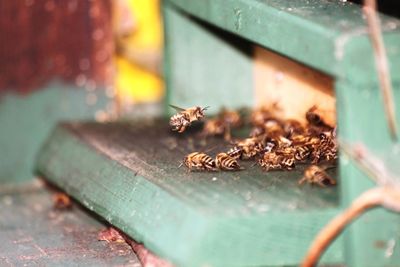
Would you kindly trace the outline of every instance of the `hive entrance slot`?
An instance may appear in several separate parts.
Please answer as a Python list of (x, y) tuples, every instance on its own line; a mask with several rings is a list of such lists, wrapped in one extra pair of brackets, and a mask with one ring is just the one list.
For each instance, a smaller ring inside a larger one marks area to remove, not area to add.
[(327, 75), (259, 46), (255, 46), (254, 51), (254, 76), (255, 106), (268, 105), (274, 103), (278, 103), (283, 112), (282, 113), (283, 117), (289, 119), (296, 119), (303, 123), (307, 123), (304, 115), (313, 105), (318, 107), (325, 122), (334, 127), (336, 124), (335, 97), (333, 88), (334, 84), (333, 78)]

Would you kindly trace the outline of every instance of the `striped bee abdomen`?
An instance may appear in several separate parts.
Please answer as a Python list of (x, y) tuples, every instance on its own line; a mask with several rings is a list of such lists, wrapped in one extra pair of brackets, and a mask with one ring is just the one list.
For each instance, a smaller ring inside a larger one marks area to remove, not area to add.
[(203, 170), (210, 171), (215, 170), (215, 161), (208, 155), (204, 153), (198, 152), (193, 152), (185, 157), (184, 160), (184, 164), (191, 170)]
[(216, 167), (222, 170), (240, 170), (241, 168), (236, 159), (230, 156), (226, 153), (219, 153), (216, 157), (215, 164), (216, 162)]

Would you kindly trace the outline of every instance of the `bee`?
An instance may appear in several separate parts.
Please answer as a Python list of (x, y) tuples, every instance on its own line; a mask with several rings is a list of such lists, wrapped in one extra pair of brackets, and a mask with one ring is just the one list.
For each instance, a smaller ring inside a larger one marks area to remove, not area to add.
[(250, 131), (250, 132), (249, 136), (252, 137), (259, 137), (265, 134), (265, 128), (260, 126), (257, 126), (253, 127)]
[[(240, 154), (240, 158), (244, 159), (248, 159), (252, 158), (258, 154), (263, 150), (263, 146), (261, 141), (257, 138), (247, 138), (243, 140), (236, 143), (236, 146), (232, 149), (230, 150), (237, 151), (237, 154)], [(228, 154), (229, 155), (233, 157), (235, 157), (233, 152), (229, 151)]]
[(317, 184), (322, 187), (326, 187), (328, 185), (335, 185), (336, 181), (325, 172), (326, 168), (323, 168), (316, 165), (312, 165), (305, 169), (303, 177), (297, 182), (301, 185), (305, 182), (307, 182), (311, 184)]
[(278, 146), (278, 142), (277, 142), (273, 139), (268, 138), (265, 140), (265, 144), (264, 147), (262, 151), (264, 153), (269, 153), (275, 150)]
[(176, 106), (171, 105), (169, 106), (180, 112), (171, 117), (169, 124), (173, 127), (172, 128), (173, 131), (177, 131), (180, 133), (184, 132), (189, 125), (193, 122), (202, 119), (204, 116), (204, 111), (208, 109), (209, 107), (202, 108), (198, 106), (189, 108), (187, 109), (180, 108)]
[(294, 158), (290, 156), (279, 154), (276, 152), (272, 152), (268, 153), (265, 153), (258, 161), (259, 165), (265, 170), (267, 171), (274, 170), (279, 170), (283, 169), (287, 170), (291, 170), (295, 167)]
[(203, 135), (208, 136), (212, 136), (223, 135), (225, 140), (231, 140), (231, 129), (239, 127), (242, 125), (242, 120), (240, 114), (236, 111), (229, 110), (223, 109), (219, 114), (217, 118), (206, 120), (203, 130)]
[(183, 163), (190, 171), (193, 170), (215, 171), (216, 169), (215, 161), (208, 155), (204, 153), (198, 152), (194, 152), (184, 157)]
[(271, 104), (262, 106), (251, 113), (251, 117), (250, 119), (252, 124), (256, 126), (260, 126), (264, 124), (267, 120), (273, 119), (280, 116), (277, 116), (281, 110), (281, 107), (279, 107), (278, 103), (273, 103)]
[(306, 160), (310, 156), (313, 151), (313, 146), (312, 144), (319, 141), (318, 137), (313, 139), (303, 134), (297, 134), (291, 137), (292, 144), (296, 151), (294, 156), (297, 161), (302, 161)]
[(294, 156), (297, 161), (303, 161), (309, 158), (309, 157), (313, 151), (313, 149), (311, 145), (297, 145), (299, 146), (295, 146), (296, 151)]
[(233, 128), (235, 128), (240, 127), (243, 123), (241, 116), (238, 112), (234, 110), (222, 109), (222, 110), (219, 115), (220, 119), (226, 124)]
[(291, 119), (284, 121), (282, 127), (284, 134), (287, 138), (291, 138), (292, 136), (301, 135), (305, 134), (305, 127), (298, 121)]
[(243, 149), (239, 147), (235, 146), (236, 147), (231, 148), (227, 153), (229, 156), (235, 159), (237, 159), (241, 158), (243, 151)]
[(216, 167), (222, 170), (226, 170), (230, 171), (235, 170), (240, 170), (241, 168), (236, 159), (230, 156), (226, 153), (219, 153), (216, 157), (215, 161), (216, 165)]
[(275, 153), (280, 156), (281, 164), (283, 169), (290, 170), (294, 168), (295, 166), (295, 157), (296, 149), (293, 147), (285, 147), (283, 148), (277, 149)]
[(226, 130), (226, 126), (224, 125), (223, 121), (217, 118), (213, 119), (210, 119), (205, 122), (203, 130), (203, 134), (206, 136), (213, 136), (222, 135), (224, 134)]
[(64, 193), (60, 192), (54, 194), (53, 198), (54, 204), (54, 208), (56, 209), (63, 210), (72, 208), (72, 202), (70, 197)]
[(314, 149), (312, 153), (312, 163), (315, 164), (319, 163), (322, 160), (331, 161), (337, 159), (337, 145), (336, 140), (331, 136), (333, 135), (329, 132), (324, 132), (326, 133), (321, 133), (319, 137), (319, 142), (318, 142), (313, 145)]
[(274, 152), (269, 152), (271, 153), (265, 153), (258, 161), (259, 165), (265, 170), (267, 171), (272, 170), (280, 169), (282, 168), (281, 161), (281, 157), (279, 156)]
[(319, 110), (318, 110), (317, 106), (312, 106), (306, 113), (306, 119), (310, 125), (310, 130), (316, 132), (320, 129), (324, 130), (322, 131), (330, 130), (332, 129), (323, 119), (320, 114)]

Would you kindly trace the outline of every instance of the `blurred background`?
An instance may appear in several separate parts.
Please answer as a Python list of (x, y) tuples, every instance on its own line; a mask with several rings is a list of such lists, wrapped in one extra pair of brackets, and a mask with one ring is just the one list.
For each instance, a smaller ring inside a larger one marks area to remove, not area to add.
[(0, 1), (0, 166), (0, 181), (29, 179), (32, 175), (34, 157), (43, 141), (55, 124), (61, 120), (89, 120), (106, 121), (124, 117), (160, 114), (162, 109), (160, 104), (164, 94), (164, 87), (161, 71), (163, 34), (159, 0), (22, 0), (20, 1)]
[(116, 96), (123, 112), (125, 106), (138, 103), (157, 102), (163, 97), (163, 84), (160, 75), (160, 71), (162, 40), (162, 27), (158, 0), (118, 0), (114, 1), (104, 0), (85, 1), (79, 0), (58, 1), (54, 0), (26, 0), (22, 1), (1, 1), (0, 6), (0, 34), (2, 41), (0, 53), (1, 64), (0, 91), (12, 91), (22, 94), (28, 94), (38, 89), (51, 80), (60, 79), (75, 86), (89, 91), (103, 87), (108, 90), (108, 96)]

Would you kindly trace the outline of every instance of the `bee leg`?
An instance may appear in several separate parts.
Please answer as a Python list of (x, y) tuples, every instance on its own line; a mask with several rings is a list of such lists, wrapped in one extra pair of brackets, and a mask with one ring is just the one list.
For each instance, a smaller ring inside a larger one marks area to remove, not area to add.
[(336, 185), (336, 180), (330, 177), (328, 177), (329, 183), (332, 185)]
[(326, 186), (322, 181), (318, 181), (317, 184), (322, 187), (326, 187)]
[(187, 127), (182, 126), (178, 131), (180, 133), (184, 132), (186, 128)]
[(298, 182), (299, 185), (302, 185), (307, 179), (307, 178), (303, 176)]

